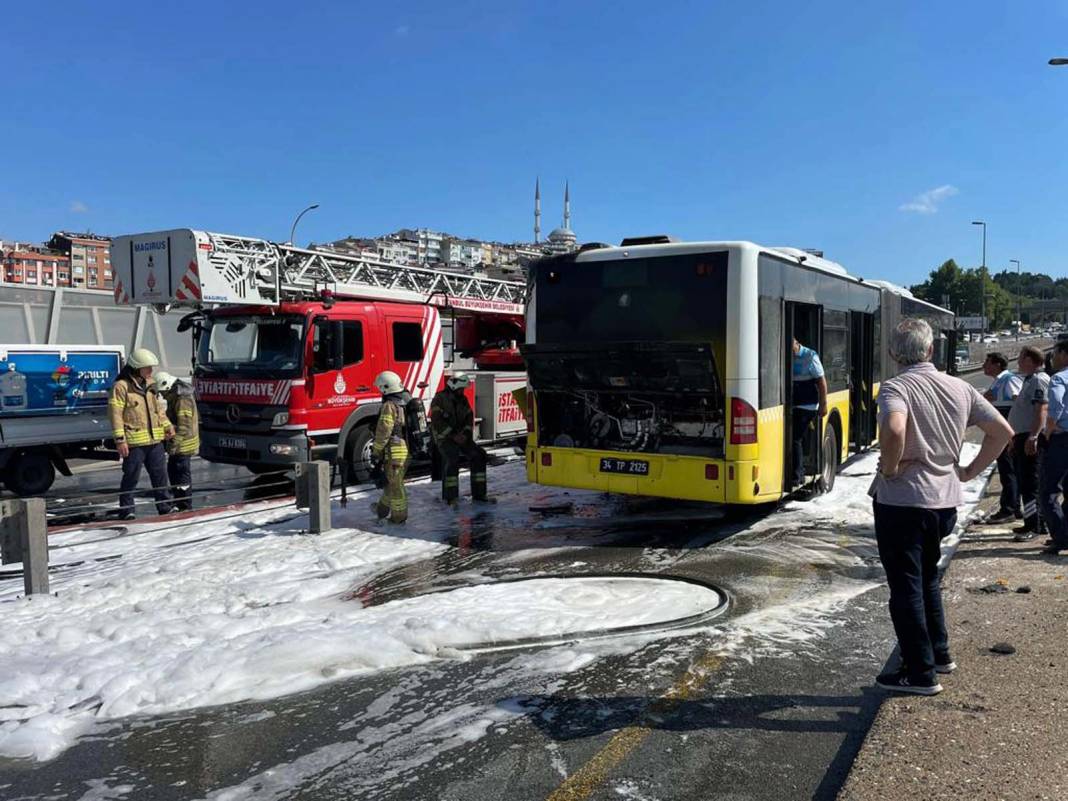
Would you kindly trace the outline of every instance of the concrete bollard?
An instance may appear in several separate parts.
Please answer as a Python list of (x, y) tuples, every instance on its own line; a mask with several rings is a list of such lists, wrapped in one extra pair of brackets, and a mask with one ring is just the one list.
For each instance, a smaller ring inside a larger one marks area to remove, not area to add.
[(0, 500), (0, 559), (3, 563), (22, 562), (25, 593), (29, 595), (49, 592), (47, 529), (44, 499), (39, 498)]
[(323, 461), (316, 461), (296, 465), (296, 506), (309, 509), (309, 533), (319, 534), (331, 530), (332, 526), (331, 519), (330, 494), (331, 483), (330, 478), (330, 463)]

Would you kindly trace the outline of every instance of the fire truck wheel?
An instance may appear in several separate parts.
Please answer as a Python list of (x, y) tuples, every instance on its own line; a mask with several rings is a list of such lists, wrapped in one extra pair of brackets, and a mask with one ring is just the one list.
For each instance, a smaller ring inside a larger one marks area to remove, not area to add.
[(371, 425), (360, 425), (350, 433), (346, 442), (345, 451), (346, 460), (348, 464), (348, 480), (352, 483), (363, 483), (370, 480), (371, 464), (371, 451), (373, 440), (373, 431)]
[(8, 488), (17, 495), (25, 497), (40, 495), (47, 491), (55, 480), (55, 469), (48, 455), (40, 451), (21, 451), (8, 464), (5, 477), (5, 482)]

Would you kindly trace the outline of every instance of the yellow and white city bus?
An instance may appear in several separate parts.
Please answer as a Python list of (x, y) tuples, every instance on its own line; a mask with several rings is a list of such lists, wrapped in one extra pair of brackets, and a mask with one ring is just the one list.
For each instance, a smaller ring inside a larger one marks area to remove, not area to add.
[(796, 249), (766, 247), (745, 241), (677, 242), (663, 236), (624, 240), (620, 247), (586, 246), (576, 253), (540, 260), (531, 270), (524, 351), (529, 376), (527, 470), (531, 483), (737, 505), (775, 502), (792, 491), (792, 339), (819, 352), (828, 385), (828, 415), (807, 434), (806, 474), (821, 490), (830, 491), (839, 465), (850, 453), (868, 448), (876, 440), (875, 401), (880, 381), (897, 371), (886, 351), (884, 334), (903, 317), (924, 317), (937, 335), (935, 361), (941, 370), (952, 369), (956, 338), (953, 314), (888, 283), (861, 280), (817, 254)]

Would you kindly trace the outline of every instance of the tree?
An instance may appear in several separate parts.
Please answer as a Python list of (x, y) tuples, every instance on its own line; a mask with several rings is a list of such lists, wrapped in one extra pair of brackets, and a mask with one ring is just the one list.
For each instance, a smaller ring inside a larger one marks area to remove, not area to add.
[(1002, 282), (992, 279), (985, 268), (961, 269), (952, 258), (931, 272), (926, 282), (910, 287), (913, 294), (922, 299), (938, 305), (945, 305), (948, 298), (948, 308), (960, 314), (979, 315), (984, 307), (981, 293), (985, 289), (986, 298), (985, 309), (992, 328), (1008, 325), (1015, 317), (1016, 297), (1003, 287), (1004, 273), (1000, 274)]

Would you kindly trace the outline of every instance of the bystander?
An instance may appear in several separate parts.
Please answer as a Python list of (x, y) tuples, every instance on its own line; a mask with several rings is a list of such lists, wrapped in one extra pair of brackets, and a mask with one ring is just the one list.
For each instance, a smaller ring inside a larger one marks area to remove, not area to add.
[[(879, 397), (880, 444), (881, 454), (879, 469), (871, 488), (877, 543), (890, 591), (889, 610), (900, 647), (901, 667), (877, 676), (876, 683), (884, 689), (931, 696), (943, 690), (936, 676), (957, 668), (951, 657), (939, 582), (940, 542), (953, 531), (962, 497), (961, 483), (977, 476), (1003, 451), (1012, 433), (1007, 422), (978, 391), (962, 380), (939, 372), (931, 362), (934, 332), (924, 320), (905, 319), (890, 334), (890, 354), (902, 368), (900, 373), (882, 384)], [(985, 436), (977, 456), (966, 468), (958, 465), (965, 429), (972, 424), (981, 427)]]

